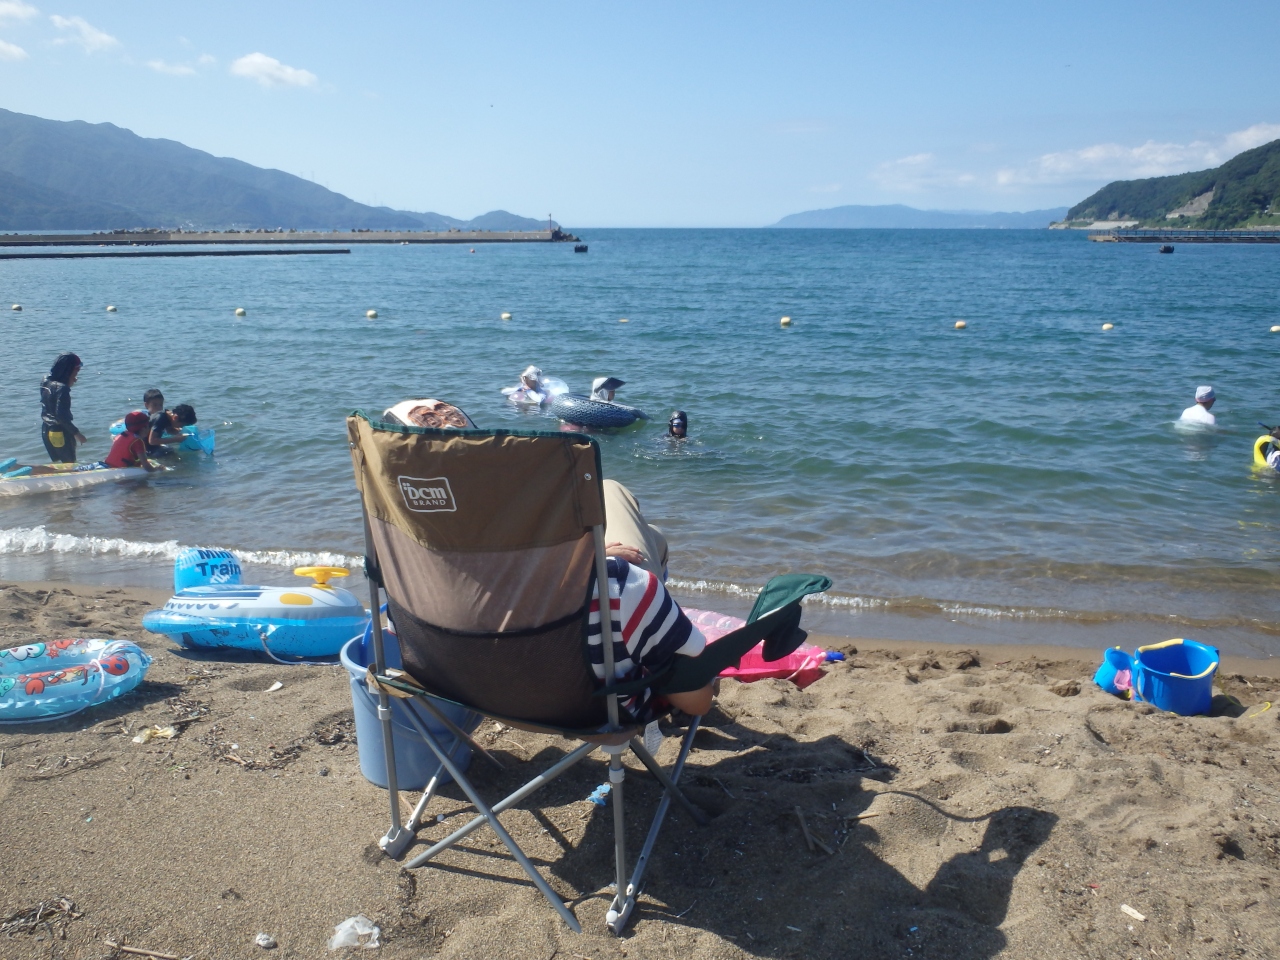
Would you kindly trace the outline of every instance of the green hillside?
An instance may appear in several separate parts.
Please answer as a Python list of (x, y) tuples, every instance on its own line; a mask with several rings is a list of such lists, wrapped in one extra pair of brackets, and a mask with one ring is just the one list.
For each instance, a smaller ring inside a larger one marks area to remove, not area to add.
[[(1173, 226), (1209, 229), (1225, 229), (1268, 224), (1280, 224), (1280, 139), (1237, 155), (1217, 168), (1172, 176), (1113, 182), (1075, 206), (1067, 214), (1067, 220), (1141, 220), (1144, 226)], [(1193, 212), (1170, 219), (1167, 215), (1210, 192), (1212, 196), (1203, 212)]]
[(337, 228), (546, 230), (546, 221), (523, 218), (500, 210), (466, 221), (433, 213), (418, 213), (362, 204), (305, 179), (277, 170), (259, 168), (238, 160), (215, 156), (170, 140), (143, 138), (114, 124), (54, 121), (0, 109), (0, 230), (89, 229), (144, 227), (254, 228), (258, 227)]

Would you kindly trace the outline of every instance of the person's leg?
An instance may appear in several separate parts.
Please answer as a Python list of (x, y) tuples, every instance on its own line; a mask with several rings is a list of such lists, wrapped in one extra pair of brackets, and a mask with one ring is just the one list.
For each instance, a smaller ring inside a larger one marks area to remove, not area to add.
[(668, 556), (668, 546), (665, 536), (656, 528), (646, 522), (642, 514), (637, 500), (626, 487), (616, 481), (605, 479), (603, 483), (606, 521), (604, 534), (606, 543), (617, 542), (637, 548), (644, 554), (646, 561), (643, 566), (661, 579), (665, 579)]
[[(52, 431), (46, 428), (42, 432), (42, 439), (51, 463), (74, 462), (75, 458), (75, 440), (73, 436), (61, 431)], [(62, 443), (55, 443), (59, 439)]]

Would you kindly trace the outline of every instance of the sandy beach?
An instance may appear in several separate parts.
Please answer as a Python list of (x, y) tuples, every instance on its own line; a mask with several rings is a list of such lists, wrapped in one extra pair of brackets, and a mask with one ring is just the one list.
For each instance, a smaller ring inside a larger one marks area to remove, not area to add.
[[(691, 796), (714, 815), (705, 829), (675, 814), (663, 832), (635, 922), (621, 940), (602, 932), (612, 863), (608, 813), (585, 800), (605, 774), (597, 759), (580, 766), (503, 820), (583, 920), (583, 936), (568, 931), (487, 830), (431, 867), (407, 873), (375, 847), (386, 825), (385, 793), (360, 776), (346, 673), (336, 667), (294, 667), (192, 654), (140, 630), (140, 615), (168, 593), (46, 584), (0, 584), (0, 646), (72, 635), (133, 638), (155, 658), (143, 686), (122, 700), (60, 722), (0, 728), (0, 803), (5, 814), (0, 879), (0, 955), (10, 958), (103, 958), (118, 955), (107, 941), (182, 958), (323, 957), (335, 923), (361, 912), (382, 927), (382, 957), (550, 958), (923, 957), (1270, 957), (1279, 954), (1280, 708), (1257, 711), (1280, 696), (1279, 663), (1226, 659), (1217, 688), (1245, 706), (1243, 715), (1182, 718), (1117, 700), (1090, 684), (1096, 653), (1065, 649), (818, 639), (849, 657), (804, 692), (785, 682), (725, 683), (685, 774)], [(526, 760), (554, 757), (568, 742), (484, 724), (480, 735), (509, 770), (472, 766), (479, 786), (494, 791), (523, 782)], [(629, 778), (633, 839), (638, 843), (659, 792), (646, 777)], [(451, 786), (435, 809), (447, 815), (422, 836), (436, 839), (469, 809)], [(134, 743), (139, 729), (176, 722), (176, 739)], [(795, 808), (830, 853), (806, 848)], [(253, 943), (260, 931), (279, 943), (270, 953)], [(660, 757), (670, 763), (676, 744), (669, 738)], [(42, 902), (47, 922), (29, 922)]]

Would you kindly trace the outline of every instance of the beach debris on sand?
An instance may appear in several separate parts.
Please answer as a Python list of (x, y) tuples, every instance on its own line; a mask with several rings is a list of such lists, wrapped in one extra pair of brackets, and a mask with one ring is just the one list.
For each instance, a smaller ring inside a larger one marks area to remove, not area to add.
[(261, 948), (269, 950), (277, 948), (278, 944), (274, 937), (264, 932), (259, 932), (254, 939), (255, 945)]
[(10, 938), (16, 934), (30, 934), (42, 928), (46, 930), (51, 939), (56, 936), (65, 940), (65, 927), (72, 920), (79, 919), (83, 914), (76, 909), (76, 905), (69, 897), (57, 896), (17, 911), (0, 920), (0, 934)]
[(109, 940), (102, 941), (117, 954), (123, 954), (147, 957), (156, 960), (192, 960), (192, 956), (182, 957), (172, 954), (124, 945)]
[(178, 734), (176, 727), (172, 725), (161, 726), (153, 725), (144, 728), (132, 738), (132, 742), (139, 744), (145, 744), (154, 739), (174, 739)]
[(351, 947), (363, 947), (367, 949), (374, 949), (380, 947), (379, 938), (381, 934), (381, 928), (361, 913), (343, 921), (335, 926), (335, 932), (328, 942), (328, 950), (335, 951)]
[(1134, 908), (1127, 904), (1120, 904), (1120, 910), (1127, 915), (1135, 920), (1142, 922), (1146, 922), (1146, 917)]

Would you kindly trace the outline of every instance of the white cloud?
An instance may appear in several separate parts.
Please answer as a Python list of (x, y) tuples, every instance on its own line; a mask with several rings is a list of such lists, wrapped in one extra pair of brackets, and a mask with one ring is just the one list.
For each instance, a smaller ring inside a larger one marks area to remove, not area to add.
[(27, 59), (28, 55), (24, 49), (14, 44), (0, 40), (0, 61), (19, 61)]
[(28, 20), (40, 13), (37, 8), (20, 0), (0, 0), (0, 22), (11, 20)]
[(197, 61), (201, 66), (209, 66), (217, 63), (217, 58), (208, 54), (202, 54)]
[(308, 70), (287, 66), (276, 59), (259, 52), (254, 52), (231, 62), (230, 71), (233, 75), (254, 80), (264, 87), (290, 86), (297, 87), (307, 87), (315, 85), (319, 78)]
[(192, 67), (181, 64), (170, 64), (162, 60), (148, 60), (146, 65), (157, 72), (169, 75), (178, 76), (185, 76), (194, 75), (197, 71)]
[(75, 43), (81, 46), (89, 54), (119, 45), (119, 41), (114, 37), (95, 27), (79, 16), (67, 17), (53, 14), (50, 18), (55, 27), (71, 34), (54, 40), (55, 44)]
[(870, 175), (885, 188), (906, 191), (917, 191), (960, 186), (972, 186), (979, 179), (973, 174), (953, 169), (939, 162), (933, 153), (920, 153), (907, 156), (882, 164)]
[(1150, 140), (1136, 147), (1107, 142), (1075, 150), (1044, 154), (1028, 165), (997, 171), (997, 183), (1002, 186), (1143, 178), (1169, 175), (1218, 166), (1243, 151), (1280, 138), (1280, 124), (1258, 123), (1248, 128), (1228, 134), (1218, 140), (1196, 140), (1186, 143), (1159, 142)]

